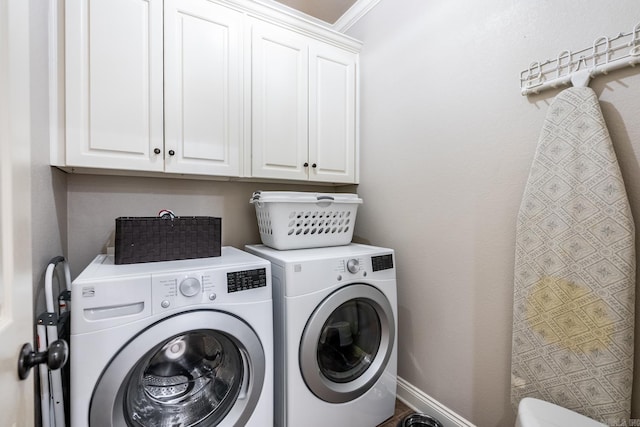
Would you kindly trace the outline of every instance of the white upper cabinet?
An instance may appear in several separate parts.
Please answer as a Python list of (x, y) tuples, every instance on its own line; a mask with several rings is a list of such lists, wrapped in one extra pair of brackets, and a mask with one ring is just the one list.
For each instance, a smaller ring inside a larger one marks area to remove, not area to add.
[(240, 175), (242, 136), (242, 44), (243, 16), (240, 12), (218, 5), (207, 0), (165, 0), (165, 37), (164, 52), (165, 92), (165, 172), (236, 176)]
[(255, 19), (252, 26), (251, 72), (252, 101), (251, 105), (252, 157), (252, 176), (257, 177), (302, 180), (308, 180), (308, 115), (309, 109), (308, 76), (309, 64), (308, 39), (298, 33)]
[(309, 151), (310, 179), (315, 181), (330, 182), (344, 182), (353, 183), (357, 182), (356, 109), (356, 73), (357, 55), (339, 48), (316, 42), (310, 45), (310, 67), (309, 90), (310, 95), (309, 112)]
[(163, 171), (163, 153), (155, 154), (154, 150), (163, 148), (163, 88), (162, 3), (157, 1), (133, 0), (76, 0), (65, 2), (65, 44), (66, 58), (65, 77), (66, 111), (66, 165), (77, 166), (152, 171)]
[(357, 122), (358, 62), (359, 42), (310, 22), (284, 13), (259, 2), (243, 0), (66, 0), (64, 36), (64, 88), (65, 122), (64, 139), (52, 141), (52, 164), (76, 172), (156, 175), (163, 174), (287, 180), (343, 184), (358, 182), (358, 141)]
[(256, 19), (251, 21), (251, 76), (252, 102), (251, 115), (252, 153), (251, 172), (252, 177), (302, 180), (339, 183), (357, 183), (357, 141), (356, 126), (357, 54), (273, 24)]
[(145, 0), (75, 0), (66, 2), (66, 145), (64, 166), (76, 167), (208, 175), (240, 176), (242, 145), (242, 55), (243, 14), (206, 0), (164, 0)]

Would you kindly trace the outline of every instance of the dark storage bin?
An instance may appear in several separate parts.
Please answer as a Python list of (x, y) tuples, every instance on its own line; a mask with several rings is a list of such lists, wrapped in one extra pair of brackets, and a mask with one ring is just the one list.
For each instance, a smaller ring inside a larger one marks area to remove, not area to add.
[(166, 219), (157, 217), (121, 217), (116, 219), (115, 246), (115, 264), (125, 264), (164, 261), (212, 257), (221, 256), (221, 218), (193, 216), (195, 217), (175, 217)]
[(412, 413), (401, 420), (397, 427), (443, 427), (443, 425), (436, 419), (428, 415), (420, 413)]

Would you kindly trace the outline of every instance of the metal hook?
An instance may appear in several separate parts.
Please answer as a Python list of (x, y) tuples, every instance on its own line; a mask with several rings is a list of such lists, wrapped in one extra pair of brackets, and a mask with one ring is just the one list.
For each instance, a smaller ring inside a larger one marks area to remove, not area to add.
[[(640, 39), (640, 23), (637, 23), (632, 32), (632, 40), (628, 44), (631, 48), (628, 55), (633, 56), (640, 56), (640, 43), (639, 45)], [(635, 61), (629, 64), (635, 67)]]
[[(565, 50), (561, 52), (560, 52), (557, 57), (556, 76), (561, 78), (562, 74), (562, 69), (563, 67), (567, 67), (567, 74), (571, 73), (570, 72), (571, 64), (571, 53), (569, 50)], [(568, 58), (568, 63), (564, 65), (562, 63), (562, 59), (565, 59), (563, 58)]]
[(586, 68), (588, 66), (586, 58), (584, 55), (581, 55), (576, 63), (576, 65), (575, 69), (572, 70), (572, 72), (578, 71), (579, 70), (582, 63), (583, 63)]
[[(603, 54), (605, 55), (605, 64), (609, 62), (610, 42), (608, 37), (604, 36), (594, 40), (592, 55), (593, 59), (593, 65), (594, 67), (598, 65), (598, 57)], [(599, 54), (598, 51), (598, 46), (602, 43), (600, 42), (604, 42), (606, 49), (605, 51)]]
[[(534, 61), (529, 65), (528, 74), (526, 80), (526, 87), (530, 87), (534, 85), (534, 81), (537, 79), (536, 85), (541, 83), (542, 79), (542, 69), (541, 65), (539, 61)], [(537, 69), (537, 74), (533, 74), (535, 69)]]
[(640, 40), (640, 38), (636, 37), (640, 34), (640, 23), (639, 23), (635, 25), (632, 31), (632, 39), (628, 44), (628, 46), (635, 46)]
[[(599, 56), (604, 55), (605, 57), (604, 64), (607, 64), (609, 62), (610, 42), (609, 37), (603, 36), (594, 40), (592, 53), (593, 63), (593, 71), (599, 65), (598, 60)], [(602, 41), (606, 47), (605, 51), (601, 53), (598, 53), (598, 47), (601, 43)], [(606, 75), (607, 71), (602, 69), (602, 73)]]

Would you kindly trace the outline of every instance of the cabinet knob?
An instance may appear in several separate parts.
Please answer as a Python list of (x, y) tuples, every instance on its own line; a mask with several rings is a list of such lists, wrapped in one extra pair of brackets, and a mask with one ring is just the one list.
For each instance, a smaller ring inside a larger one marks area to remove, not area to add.
[(309, 164), (310, 163), (306, 162), (303, 164), (303, 168), (304, 166), (305, 168), (309, 166)]
[(175, 155), (175, 151), (173, 150), (169, 150), (168, 153), (170, 156), (174, 156)]
[(312, 165), (312, 168), (316, 168), (317, 166), (316, 162), (315, 164), (314, 162)]
[(159, 148), (155, 148), (153, 151), (156, 155), (161, 153), (161, 150)]

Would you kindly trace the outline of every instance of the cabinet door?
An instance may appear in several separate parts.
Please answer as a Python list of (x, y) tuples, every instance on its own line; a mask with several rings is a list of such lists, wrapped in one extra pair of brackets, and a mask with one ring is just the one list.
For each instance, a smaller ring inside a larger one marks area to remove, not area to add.
[(309, 162), (311, 166), (309, 179), (313, 181), (353, 183), (357, 182), (356, 145), (356, 104), (357, 76), (356, 72), (357, 55), (334, 46), (316, 42), (310, 47), (310, 66), (309, 139)]
[(165, 0), (165, 171), (169, 172), (211, 175), (240, 176), (240, 166), (242, 126), (242, 48), (241, 41), (243, 16), (240, 12), (217, 5), (207, 0)]
[(68, 0), (65, 4), (65, 35), (66, 155), (67, 166), (74, 166), (159, 171), (163, 169), (163, 156), (154, 153), (155, 149), (162, 149), (163, 143), (162, 0)]
[(297, 33), (254, 19), (252, 26), (251, 76), (252, 90), (251, 128), (252, 134), (252, 176), (256, 177), (307, 180), (308, 174), (308, 128), (308, 39)]

